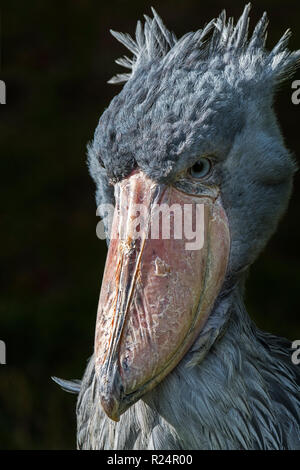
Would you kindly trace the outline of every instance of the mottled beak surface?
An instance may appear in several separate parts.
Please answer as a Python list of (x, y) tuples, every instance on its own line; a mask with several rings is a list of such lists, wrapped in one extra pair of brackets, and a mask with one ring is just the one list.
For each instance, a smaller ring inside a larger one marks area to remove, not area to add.
[[(95, 367), (100, 385), (101, 403), (108, 416), (117, 422), (121, 414), (158, 383), (176, 366), (192, 345), (207, 320), (225, 278), (230, 246), (228, 222), (219, 197), (199, 196), (187, 194), (173, 187), (155, 183), (140, 171), (136, 171), (116, 185), (115, 196), (116, 202), (111, 234), (111, 238), (100, 295), (95, 334)], [(197, 232), (197, 243), (191, 239), (191, 232)]]

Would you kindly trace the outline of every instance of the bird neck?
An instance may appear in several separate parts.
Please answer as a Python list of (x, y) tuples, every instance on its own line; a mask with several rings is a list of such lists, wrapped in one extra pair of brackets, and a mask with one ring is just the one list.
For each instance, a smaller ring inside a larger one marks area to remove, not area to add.
[(194, 360), (189, 353), (171, 374), (149, 394), (144, 398), (149, 414), (154, 413), (157, 422), (156, 431), (151, 432), (154, 448), (162, 448), (203, 449), (220, 449), (281, 448), (282, 430), (278, 422), (278, 417), (272, 395), (274, 391), (286, 386), (282, 374), (285, 364), (268, 349), (267, 341), (271, 346), (275, 337), (259, 331), (249, 317), (243, 301), (240, 287), (232, 292), (229, 297), (218, 305), (219, 310), (228, 321), (222, 324), (222, 333), (211, 346), (208, 354), (197, 364), (197, 349), (194, 353)]
[[(213, 313), (215, 316), (206, 332), (210, 346), (209, 355), (203, 345), (204, 337), (196, 343), (194, 348), (162, 382), (125, 412), (117, 423), (110, 420), (99, 406), (99, 386), (92, 357), (85, 375), (77, 406), (78, 422), (78, 444), (80, 448), (107, 449), (166, 449), (170, 450), (191, 449), (273, 449), (296, 448), (297, 443), (290, 445), (291, 440), (296, 439), (299, 431), (299, 400), (294, 370), (288, 352), (288, 341), (268, 334), (258, 330), (247, 314), (243, 301), (241, 289), (237, 288), (220, 298)], [(219, 332), (213, 344), (209, 342)]]

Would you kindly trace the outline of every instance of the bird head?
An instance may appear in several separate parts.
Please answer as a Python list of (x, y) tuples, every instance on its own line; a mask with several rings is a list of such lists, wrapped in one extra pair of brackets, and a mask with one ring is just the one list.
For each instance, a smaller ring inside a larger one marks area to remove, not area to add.
[[(223, 12), (202, 29), (187, 34), (178, 40), (164, 25), (155, 11), (152, 18), (147, 17), (143, 27), (138, 21), (135, 39), (120, 33), (113, 33), (133, 54), (132, 60), (126, 57), (116, 62), (130, 69), (130, 73), (116, 76), (111, 83), (125, 82), (123, 89), (112, 101), (101, 117), (88, 151), (90, 171), (96, 183), (99, 212), (103, 216), (108, 203), (114, 206), (112, 225), (106, 225), (109, 241), (108, 255), (101, 288), (95, 335), (95, 369), (100, 388), (101, 404), (109, 417), (117, 421), (124, 411), (156, 386), (188, 353), (201, 337), (203, 351), (206, 343), (210, 345), (207, 325), (214, 323), (215, 341), (222, 330), (224, 318), (216, 313), (220, 303), (238, 284), (243, 274), (258, 255), (273, 232), (286, 207), (290, 195), (295, 164), (284, 144), (273, 109), (273, 97), (276, 86), (290, 76), (299, 61), (300, 52), (289, 52), (286, 46), (290, 33), (286, 32), (270, 53), (265, 48), (267, 18), (265, 13), (250, 36), (248, 30), (250, 5), (247, 5), (236, 25)], [(171, 227), (164, 232), (163, 222), (168, 222)]]

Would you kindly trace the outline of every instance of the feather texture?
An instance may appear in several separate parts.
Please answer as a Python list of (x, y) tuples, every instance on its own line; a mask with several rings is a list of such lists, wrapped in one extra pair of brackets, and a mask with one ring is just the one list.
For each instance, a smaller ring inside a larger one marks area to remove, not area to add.
[(300, 440), (299, 368), (292, 364), (289, 342), (260, 331), (249, 319), (242, 300), (242, 287), (245, 273), (267, 243), (286, 208), (291, 191), (295, 164), (284, 143), (272, 105), (275, 86), (292, 74), (299, 63), (300, 51), (290, 52), (286, 47), (291, 32), (286, 32), (269, 54), (265, 48), (268, 21), (265, 13), (249, 38), (249, 4), (236, 24), (223, 12), (203, 28), (177, 39), (165, 26), (155, 11), (152, 19), (146, 16), (144, 26), (138, 22), (134, 39), (125, 34), (113, 33), (133, 54), (132, 58), (124, 57), (117, 62), (131, 71), (113, 78), (114, 83), (127, 82), (102, 115), (92, 143), (88, 147), (89, 168), (97, 186), (96, 203), (114, 203), (112, 182), (121, 180), (138, 167), (154, 180), (171, 184), (202, 155), (213, 154), (216, 161), (221, 198), (229, 223), (232, 240), (228, 272), (224, 285), (206, 324), (189, 352), (175, 369), (152, 391), (127, 410), (118, 424), (109, 420), (100, 407), (99, 388), (92, 357), (81, 383), (55, 379), (64, 389), (79, 394), (77, 408), (78, 448), (90, 449), (298, 449)]
[(192, 352), (152, 391), (145, 397), (134, 405), (123, 415), (118, 423), (112, 422), (105, 414), (99, 405), (97, 378), (94, 371), (94, 363), (92, 357), (84, 376), (77, 406), (78, 432), (78, 449), (169, 449), (173, 450), (188, 449), (248, 449), (269, 450), (300, 449), (300, 420), (299, 371), (292, 363), (290, 357), (290, 343), (285, 339), (273, 336), (257, 329), (250, 320), (241, 299), (235, 296), (229, 324), (225, 335), (215, 344), (201, 364), (187, 367), (188, 362), (196, 351)]
[[(268, 20), (265, 12), (257, 24), (251, 37), (249, 37), (249, 13), (252, 4), (248, 3), (245, 8), (235, 27), (233, 27), (233, 18), (226, 19), (226, 14), (224, 10), (217, 19), (213, 19), (204, 29), (192, 34), (189, 34), (178, 40), (174, 34), (168, 30), (156, 11), (152, 8), (153, 15), (152, 19), (145, 15), (145, 23), (143, 28), (141, 22), (137, 22), (135, 40), (128, 34), (111, 31), (114, 37), (132, 52), (134, 56), (130, 62), (118, 59), (118, 64), (132, 69), (131, 74), (120, 74), (112, 78), (108, 83), (119, 83), (128, 81), (139, 68), (152, 61), (159, 61), (163, 64), (169, 64), (171, 57), (180, 59), (179, 63), (192, 57), (195, 69), (203, 61), (212, 61), (216, 55), (225, 56), (228, 61), (230, 57), (239, 56), (248, 56), (248, 61), (255, 65), (255, 56), (261, 60), (263, 55), (263, 64), (266, 75), (274, 77), (274, 81), (281, 81), (288, 78), (293, 70), (299, 66), (300, 50), (291, 55), (286, 47), (290, 36), (289, 30), (285, 33), (270, 53), (265, 50)], [(205, 37), (212, 32), (210, 39)]]

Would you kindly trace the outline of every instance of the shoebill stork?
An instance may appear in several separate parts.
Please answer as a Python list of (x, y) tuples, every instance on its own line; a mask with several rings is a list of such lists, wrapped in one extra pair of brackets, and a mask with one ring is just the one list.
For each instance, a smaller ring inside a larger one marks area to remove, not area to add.
[[(129, 73), (117, 75), (110, 83), (126, 83), (102, 115), (88, 150), (90, 171), (97, 187), (97, 205), (114, 204), (115, 209), (97, 316), (94, 351), (81, 382), (57, 381), (67, 390), (77, 392), (78, 449), (300, 449), (299, 370), (291, 361), (290, 341), (259, 330), (248, 316), (243, 299), (244, 282), (249, 268), (266, 244), (287, 206), (296, 165), (285, 145), (273, 109), (274, 90), (281, 82), (290, 77), (299, 62), (300, 51), (291, 52), (286, 48), (290, 32), (286, 32), (270, 53), (265, 48), (267, 18), (265, 13), (249, 36), (249, 4), (236, 24), (223, 13), (202, 29), (187, 34), (180, 39), (168, 31), (154, 9), (152, 18), (146, 17), (144, 27), (138, 21), (135, 39), (126, 34), (112, 32), (133, 54), (133, 58), (122, 58), (116, 62), (129, 68)], [(203, 244), (201, 249), (187, 250), (184, 237), (166, 239), (160, 234), (156, 239), (149, 237), (149, 225), (154, 207), (164, 203), (179, 207), (203, 205)], [(144, 205), (146, 223), (141, 226), (139, 239), (132, 236), (133, 226), (131, 210), (138, 203)], [(127, 205), (127, 219), (120, 216), (123, 204)]]

